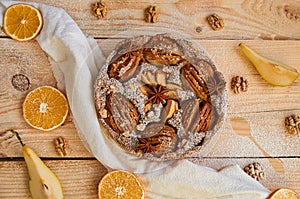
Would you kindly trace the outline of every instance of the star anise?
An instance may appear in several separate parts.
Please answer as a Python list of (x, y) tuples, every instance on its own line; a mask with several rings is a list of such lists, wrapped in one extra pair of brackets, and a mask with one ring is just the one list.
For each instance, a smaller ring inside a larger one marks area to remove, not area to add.
[(139, 142), (138, 146), (137, 146), (133, 149), (137, 152), (149, 153), (154, 152), (157, 154), (166, 150), (173, 150), (175, 147), (177, 142), (177, 138), (175, 129), (173, 127), (159, 123), (154, 123), (147, 126), (147, 128), (142, 132), (141, 133), (142, 138), (138, 138)]
[[(148, 96), (147, 102), (152, 102), (154, 104), (165, 104), (166, 102), (166, 98), (168, 98), (168, 94), (169, 90), (165, 87), (159, 84), (151, 84), (149, 85), (145, 85), (146, 89), (144, 90), (147, 90), (146, 93), (143, 93)], [(141, 90), (143, 90), (142, 88)]]
[(149, 139), (145, 138), (139, 138), (139, 144), (135, 149), (136, 152), (140, 151), (144, 153), (150, 153), (156, 151), (157, 149), (156, 145), (160, 144), (159, 140), (158, 139), (154, 140), (153, 139), (149, 140), (150, 138)]
[(219, 81), (217, 78), (216, 80), (214, 76), (212, 79), (211, 77), (209, 81), (207, 81), (207, 85), (206, 83), (210, 96), (211, 95), (215, 93), (217, 93), (217, 95), (220, 95), (220, 91), (223, 90), (226, 84), (227, 83), (223, 81)]
[(167, 83), (166, 76), (166, 74), (162, 71), (157, 69), (155, 77), (153, 74), (149, 72), (144, 73), (141, 78), (141, 84), (142, 84), (139, 88), (142, 93), (148, 97), (149, 98), (144, 101), (145, 105), (144, 112), (148, 112), (154, 104), (160, 104), (165, 105), (169, 99), (174, 99), (174, 100), (178, 98), (176, 92), (173, 90), (177, 89), (181, 89), (181, 87), (175, 84)]

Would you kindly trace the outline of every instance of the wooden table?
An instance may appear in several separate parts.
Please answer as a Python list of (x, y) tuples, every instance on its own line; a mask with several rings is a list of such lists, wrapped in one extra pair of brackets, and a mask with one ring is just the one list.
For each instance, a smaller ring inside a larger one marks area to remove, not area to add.
[[(292, 114), (300, 114), (300, 82), (299, 78), (291, 87), (275, 87), (268, 84), (264, 81), (238, 48), (238, 42), (243, 41), (254, 49), (266, 56), (293, 66), (300, 72), (300, 1), (289, 1), (281, 0), (271, 1), (243, 0), (154, 0), (150, 3), (144, 0), (111, 0), (106, 2), (109, 11), (105, 19), (98, 20), (91, 12), (91, 5), (96, 1), (92, 0), (81, 1), (65, 0), (50, 1), (42, 0), (32, 0), (39, 2), (63, 8), (72, 16), (84, 33), (91, 35), (100, 43), (109, 37), (116, 43), (121, 40), (114, 35), (126, 30), (151, 26), (169, 28), (185, 32), (202, 45), (208, 52), (218, 68), (224, 75), (227, 82), (228, 94), (228, 119), (223, 131), (210, 153), (202, 159), (192, 159), (198, 164), (218, 169), (231, 164), (237, 164), (243, 167), (248, 164), (256, 161), (264, 165), (266, 177), (260, 182), (272, 191), (279, 187), (287, 187), (295, 190), (300, 194), (300, 136), (288, 136), (285, 131), (284, 124), (284, 118)], [(22, 103), (27, 93), (38, 86), (46, 85), (57, 86), (46, 54), (40, 48), (36, 41), (20, 43), (9, 39), (4, 33), (0, 32), (0, 162), (0, 198), (30, 198), (28, 187), (28, 176), (21, 149), (16, 137), (6, 131), (10, 129), (17, 130), (27, 145), (35, 149), (45, 162), (58, 176), (62, 183), (66, 198), (97, 198), (97, 186), (101, 178), (107, 171), (86, 149), (80, 139), (74, 127), (71, 116), (68, 117), (64, 125), (55, 130), (48, 132), (43, 132), (34, 129), (27, 125), (22, 116)], [(244, 93), (234, 94), (230, 89), (230, 79), (236, 75), (244, 76), (249, 82), (249, 91)], [(11, 83), (12, 76), (21, 73), (25, 75), (31, 80), (31, 87), (28, 91), (22, 92), (15, 90)], [(63, 136), (68, 142), (71, 149), (70, 155), (62, 158), (55, 151), (53, 140), (59, 136)], [(158, 6), (159, 12), (159, 22), (151, 24), (144, 22), (144, 9), (152, 4)], [(213, 31), (207, 23), (206, 17), (212, 13), (216, 13), (223, 18), (225, 26), (221, 31)], [(249, 137), (245, 136), (250, 133)]]

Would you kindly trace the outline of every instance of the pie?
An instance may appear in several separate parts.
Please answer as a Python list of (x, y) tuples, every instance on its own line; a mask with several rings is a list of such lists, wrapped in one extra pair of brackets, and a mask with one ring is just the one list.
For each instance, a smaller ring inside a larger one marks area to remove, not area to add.
[(144, 35), (125, 40), (119, 43), (108, 57), (104, 66), (100, 71), (95, 84), (95, 103), (100, 125), (104, 127), (106, 134), (112, 139), (124, 150), (140, 157), (159, 161), (177, 159), (201, 155), (201, 151), (220, 130), (226, 113), (226, 91), (224, 78), (200, 46), (174, 35), (168, 34), (159, 34), (152, 36)]

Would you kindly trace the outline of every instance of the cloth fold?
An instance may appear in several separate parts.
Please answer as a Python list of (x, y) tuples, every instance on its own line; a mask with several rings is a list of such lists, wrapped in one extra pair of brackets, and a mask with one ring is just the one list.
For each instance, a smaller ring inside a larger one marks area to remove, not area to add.
[[(258, 199), (265, 198), (269, 195), (269, 191), (259, 183), (247, 175), (236, 165), (228, 167), (218, 172), (212, 169), (194, 164), (188, 160), (184, 160), (157, 162), (141, 159), (125, 152), (116, 145), (102, 133), (101, 128), (98, 122), (94, 104), (94, 82), (102, 65), (104, 64), (105, 59), (97, 43), (94, 39), (85, 36), (71, 17), (62, 9), (38, 3), (29, 3), (40, 9), (44, 18), (44, 26), (37, 40), (41, 48), (48, 54), (53, 72), (58, 83), (58, 87), (66, 90), (68, 100), (76, 128), (81, 138), (93, 155), (105, 166), (109, 169), (124, 169), (135, 173), (142, 177), (146, 185), (147, 197), (156, 199), (179, 198), (256, 198)], [(15, 1), (0, 1), (0, 23), (2, 23), (2, 17), (5, 9), (9, 6), (18, 2)]]

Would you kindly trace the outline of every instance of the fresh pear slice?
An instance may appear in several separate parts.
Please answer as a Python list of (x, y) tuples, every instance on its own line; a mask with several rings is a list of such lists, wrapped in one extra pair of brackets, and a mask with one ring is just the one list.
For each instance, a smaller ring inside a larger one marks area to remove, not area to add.
[(17, 134), (16, 135), (22, 146), (22, 152), (28, 169), (29, 179), (29, 188), (33, 199), (62, 199), (64, 198), (61, 184), (59, 180), (55, 174), (48, 168), (34, 151), (23, 143), (20, 137), (16, 131), (12, 131)]
[(290, 85), (298, 78), (299, 74), (296, 69), (292, 67), (285, 64), (270, 60), (258, 54), (253, 50), (247, 46), (243, 43), (240, 43), (239, 46), (241, 47), (242, 51), (251, 62), (256, 68), (260, 75), (269, 83), (276, 86), (288, 86)]

